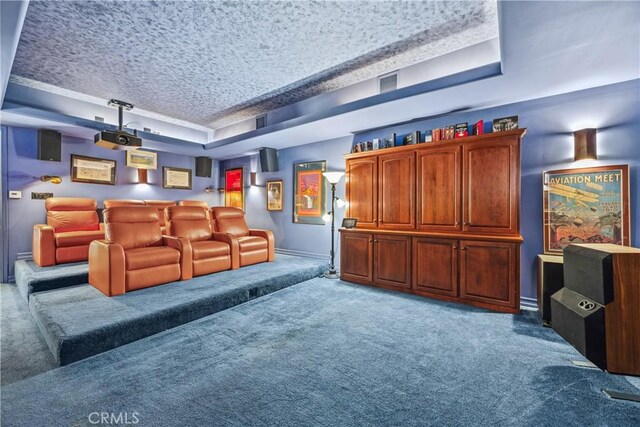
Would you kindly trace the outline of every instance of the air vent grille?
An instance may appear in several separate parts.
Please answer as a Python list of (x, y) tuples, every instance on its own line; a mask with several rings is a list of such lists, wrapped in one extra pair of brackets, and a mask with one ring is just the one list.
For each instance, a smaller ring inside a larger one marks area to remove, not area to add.
[(256, 117), (256, 129), (258, 129), (266, 127), (266, 115), (263, 115)]
[(383, 93), (395, 90), (397, 89), (398, 77), (398, 73), (394, 73), (379, 77), (379, 93)]

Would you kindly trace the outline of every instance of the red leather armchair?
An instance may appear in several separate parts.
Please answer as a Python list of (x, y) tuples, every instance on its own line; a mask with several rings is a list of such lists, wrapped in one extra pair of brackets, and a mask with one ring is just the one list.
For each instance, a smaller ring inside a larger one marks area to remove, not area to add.
[(115, 296), (130, 291), (179, 280), (189, 279), (190, 265), (186, 265), (191, 258), (189, 242), (185, 239), (162, 236), (156, 207), (133, 207), (129, 206), (108, 208), (104, 212), (106, 239), (92, 242), (89, 251), (89, 283), (108, 296)]
[(165, 221), (167, 225), (167, 233), (171, 236), (187, 239), (190, 243), (192, 259), (191, 263), (193, 276), (199, 276), (230, 269), (237, 269), (239, 265), (238, 244), (236, 240), (227, 234), (212, 232), (209, 211), (201, 207), (193, 206), (166, 207), (165, 214)]
[(240, 267), (263, 262), (272, 262), (275, 258), (275, 243), (273, 234), (270, 230), (253, 229), (249, 229), (244, 218), (244, 213), (242, 209), (231, 207), (212, 207), (210, 210), (215, 226), (217, 232), (227, 234), (235, 239), (238, 243), (239, 263)]
[(176, 201), (156, 200), (144, 200), (145, 205), (149, 207), (153, 207), (157, 209), (158, 219), (159, 224), (161, 228), (162, 233), (164, 234), (166, 230), (165, 218), (164, 213), (165, 208), (169, 207), (176, 206)]
[(45, 201), (46, 217), (47, 224), (34, 224), (32, 245), (33, 259), (38, 266), (50, 266), (62, 263), (84, 261), (88, 260), (89, 246), (92, 241), (105, 238), (103, 224), (99, 224), (96, 200), (88, 198), (51, 197)]

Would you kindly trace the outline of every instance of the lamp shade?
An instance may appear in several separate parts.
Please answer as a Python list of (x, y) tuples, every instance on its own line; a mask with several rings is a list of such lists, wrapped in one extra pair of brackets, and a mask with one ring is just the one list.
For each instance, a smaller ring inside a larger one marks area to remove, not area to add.
[(593, 160), (597, 159), (596, 136), (596, 129), (592, 128), (579, 130), (574, 132), (574, 161), (585, 160), (589, 159)]
[(327, 179), (329, 183), (333, 184), (337, 184), (340, 180), (344, 174), (344, 172), (324, 172), (323, 174)]

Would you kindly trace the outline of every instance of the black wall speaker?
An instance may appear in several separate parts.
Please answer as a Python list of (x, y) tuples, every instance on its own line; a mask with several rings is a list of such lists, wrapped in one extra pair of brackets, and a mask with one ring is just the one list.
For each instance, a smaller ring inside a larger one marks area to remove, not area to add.
[(605, 307), (588, 298), (565, 287), (553, 295), (551, 299), (552, 326), (555, 331), (571, 344), (583, 355), (601, 369), (606, 369), (605, 317)]
[(538, 311), (543, 324), (550, 325), (551, 321), (551, 296), (558, 291), (564, 286), (563, 271), (563, 258), (559, 256), (545, 255), (538, 255), (538, 286), (537, 290), (538, 294)]
[(200, 156), (202, 157), (196, 157), (196, 177), (206, 177), (210, 178), (212, 171), (212, 158), (208, 157)]
[(278, 163), (277, 150), (273, 148), (260, 148), (260, 156), (261, 172), (274, 172), (279, 170)]
[(599, 251), (577, 245), (570, 245), (563, 249), (564, 264), (571, 267), (564, 269), (564, 282), (566, 287), (595, 301), (603, 305), (610, 303), (613, 299), (613, 290), (612, 257), (610, 253)]
[(37, 155), (38, 160), (54, 161), (61, 162), (61, 134), (55, 130), (39, 129), (38, 132), (38, 144)]

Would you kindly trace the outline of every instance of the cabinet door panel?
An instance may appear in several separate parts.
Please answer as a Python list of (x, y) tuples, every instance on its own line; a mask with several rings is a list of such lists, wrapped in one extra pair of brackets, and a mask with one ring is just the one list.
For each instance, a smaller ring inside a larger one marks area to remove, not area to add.
[(461, 227), (460, 220), (460, 175), (461, 171), (460, 158), (460, 145), (449, 147), (433, 148), (418, 150), (417, 155), (417, 216), (418, 228), (423, 230), (444, 231), (459, 231)]
[(414, 259), (413, 280), (413, 289), (441, 294), (456, 297), (458, 293), (457, 278), (458, 280), (458, 253), (456, 240), (423, 238), (414, 238), (413, 255)]
[(379, 193), (378, 224), (380, 228), (400, 230), (407, 229), (413, 229), (415, 225), (415, 151), (383, 155), (379, 155)]
[(518, 195), (519, 191), (518, 156), (516, 140), (511, 138), (480, 143), (465, 145), (463, 150), (464, 164), (464, 231), (487, 233), (514, 234), (518, 232)]
[(354, 280), (360, 282), (369, 282), (373, 281), (372, 254), (373, 239), (371, 234), (365, 233), (350, 233), (342, 232), (341, 237), (340, 276), (346, 280)]
[(374, 281), (379, 284), (407, 288), (411, 288), (411, 238), (404, 236), (390, 236), (374, 235), (374, 242), (375, 249), (374, 262)]
[(377, 174), (377, 156), (368, 158), (348, 160), (346, 167), (346, 197), (349, 202), (347, 209), (347, 217), (357, 218), (357, 228), (372, 228), (377, 226), (377, 187), (378, 183)]
[(517, 253), (517, 245), (509, 243), (470, 241), (460, 241), (460, 296), (468, 300), (472, 300), (515, 308), (517, 303), (518, 258)]

